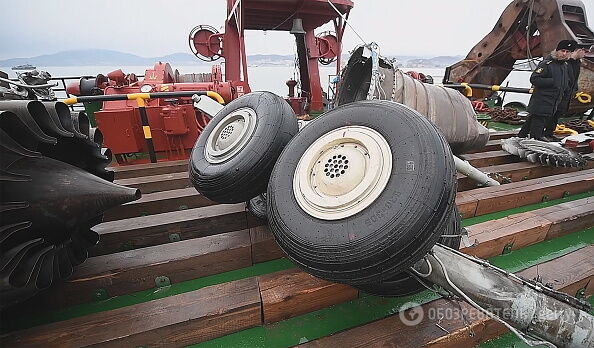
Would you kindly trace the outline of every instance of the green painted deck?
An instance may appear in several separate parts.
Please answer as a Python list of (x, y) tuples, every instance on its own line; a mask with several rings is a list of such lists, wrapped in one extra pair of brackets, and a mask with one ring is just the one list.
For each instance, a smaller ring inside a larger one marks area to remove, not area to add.
[[(401, 298), (383, 298), (362, 294), (356, 299), (276, 323), (249, 329), (191, 346), (192, 347), (289, 347), (374, 321), (397, 313), (406, 302), (415, 302), (421, 304), (437, 299), (437, 295), (428, 291), (424, 291), (415, 295)], [(2, 331), (6, 332), (74, 318), (154, 300), (195, 290), (208, 286), (270, 273), (295, 267), (288, 259), (279, 259), (258, 264), (245, 268), (183, 282), (160, 288), (156, 288), (84, 304), (31, 316), (26, 314), (3, 323)], [(548, 261), (594, 243), (594, 226), (584, 230), (551, 240), (546, 241), (490, 259), (493, 264), (510, 271), (515, 271)], [(593, 191), (558, 199), (463, 220), (463, 224), (467, 226), (520, 213), (575, 200), (594, 196)], [(505, 335), (497, 339), (483, 344), (482, 347), (505, 347), (513, 345), (520, 347), (515, 337)], [(594, 297), (589, 300), (594, 303)]]
[[(358, 298), (275, 323), (251, 328), (188, 347), (290, 347), (324, 337), (394, 315), (405, 308), (402, 307), (409, 302), (424, 304), (439, 298), (439, 296), (429, 291), (424, 291), (414, 295), (400, 298), (384, 298), (368, 295), (360, 292)], [(80, 317), (161, 299), (215, 285), (295, 268), (294, 264), (287, 259), (282, 258), (260, 263), (247, 267), (137, 292), (105, 299), (98, 293), (95, 301), (51, 311), (43, 311), (34, 315), (30, 313), (20, 313), (7, 319), (1, 318), (0, 334)], [(488, 259), (492, 264), (512, 272), (518, 271), (568, 254), (587, 246), (594, 245), (594, 225), (587, 229), (542, 242)], [(502, 218), (515, 214), (527, 212), (585, 198), (594, 197), (594, 190), (557, 199), (462, 220), (464, 227)], [(528, 347), (512, 334), (505, 334), (497, 338), (481, 344), (480, 348), (511, 347)], [(500, 130), (514, 130), (519, 126), (497, 123), (490, 123), (489, 127)], [(587, 299), (594, 305), (594, 295)]]

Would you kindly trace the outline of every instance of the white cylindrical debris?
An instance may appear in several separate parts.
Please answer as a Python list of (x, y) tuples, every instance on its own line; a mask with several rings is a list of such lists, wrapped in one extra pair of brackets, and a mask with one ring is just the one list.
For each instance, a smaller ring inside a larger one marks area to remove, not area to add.
[(475, 181), (482, 186), (499, 186), (500, 184), (499, 182), (491, 178), (485, 173), (482, 172), (471, 165), (468, 162), (461, 159), (454, 155), (454, 159), (457, 171), (467, 176)]

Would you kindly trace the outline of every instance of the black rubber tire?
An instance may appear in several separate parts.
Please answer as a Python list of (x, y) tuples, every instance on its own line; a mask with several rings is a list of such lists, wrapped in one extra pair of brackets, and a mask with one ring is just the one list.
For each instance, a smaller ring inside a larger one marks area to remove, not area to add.
[[(400, 297), (414, 294), (425, 289), (426, 288), (412, 276), (405, 272), (404, 272), (394, 277), (380, 283), (366, 284), (357, 286), (358, 289), (368, 294), (385, 297)], [(455, 208), (453, 213), (450, 218), (450, 222), (444, 230), (442, 234), (448, 236), (461, 234), (461, 219), (458, 210)], [(461, 237), (441, 237), (437, 242), (452, 248), (458, 250), (461, 242)]]
[(267, 220), (267, 194), (263, 193), (259, 195), (246, 202), (247, 208), (250, 213), (255, 216), (263, 220)]
[[(298, 131), (298, 124), (293, 111), (287, 102), (282, 98), (270, 92), (253, 92), (237, 99), (225, 106), (208, 124), (198, 139), (192, 151), (189, 167), (190, 177), (193, 184), (200, 193), (212, 200), (219, 203), (236, 203), (245, 202), (265, 191), (272, 170), (276, 160), (287, 143)], [(248, 107), (255, 111), (257, 120), (253, 135), (239, 152), (222, 163), (208, 163), (204, 151), (208, 137), (219, 122), (229, 114), (239, 109)]]
[[(456, 189), (456, 172), (451, 151), (444, 137), (433, 124), (417, 112), (403, 105), (388, 101), (373, 100), (353, 103), (341, 106), (317, 118), (301, 131), (287, 146), (276, 163), (268, 188), (268, 213), (269, 225), (278, 243), (292, 261), (309, 273), (324, 279), (356, 285), (388, 279), (407, 269), (426, 254), (437, 241), (447, 223), (454, 204)], [(384, 137), (392, 150), (393, 165), (390, 179), (378, 198), (366, 208), (350, 217), (331, 221), (314, 218), (299, 207), (293, 192), (293, 178), (298, 161), (313, 142), (328, 132), (341, 127), (355, 125), (372, 128)], [(412, 171), (410, 161), (414, 162)]]

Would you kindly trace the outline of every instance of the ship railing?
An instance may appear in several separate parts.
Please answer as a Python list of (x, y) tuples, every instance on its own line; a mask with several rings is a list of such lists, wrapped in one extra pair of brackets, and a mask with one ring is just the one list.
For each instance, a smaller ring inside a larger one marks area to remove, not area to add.
[[(82, 75), (80, 76), (67, 76), (51, 77), (49, 82), (56, 82), (59, 84), (52, 88), (58, 100), (67, 99), (73, 96), (67, 92), (67, 84), (70, 82), (79, 81), (83, 77), (95, 77), (95, 75)], [(68, 106), (74, 111), (84, 111), (84, 104), (76, 104)], [(144, 77), (144, 75), (135, 75), (140, 78)], [(20, 81), (16, 78), (9, 79), (15, 81)]]

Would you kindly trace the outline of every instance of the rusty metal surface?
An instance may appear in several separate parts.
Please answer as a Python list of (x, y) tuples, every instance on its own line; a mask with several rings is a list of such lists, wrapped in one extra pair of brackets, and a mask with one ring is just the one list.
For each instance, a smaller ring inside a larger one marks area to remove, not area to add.
[[(514, 0), (508, 5), (491, 31), (471, 49), (465, 59), (449, 67), (444, 78), (452, 82), (480, 83), (491, 85), (498, 85), (502, 83), (513, 69), (516, 61), (547, 56), (556, 46), (559, 41), (565, 39), (572, 39), (581, 44), (594, 44), (594, 33), (588, 26), (584, 3), (579, 0)], [(580, 90), (590, 94), (594, 93), (594, 54), (590, 53), (582, 62), (582, 67), (579, 81), (580, 85)], [(584, 104), (574, 100), (570, 105), (570, 113), (582, 112), (593, 107), (593, 102)], [(494, 92), (488, 91), (475, 91), (474, 97), (481, 98), (488, 96)]]

